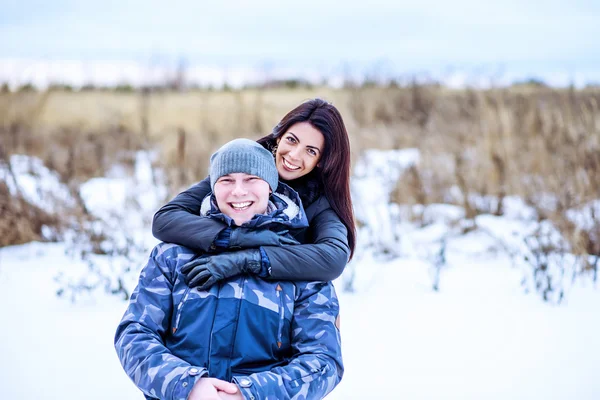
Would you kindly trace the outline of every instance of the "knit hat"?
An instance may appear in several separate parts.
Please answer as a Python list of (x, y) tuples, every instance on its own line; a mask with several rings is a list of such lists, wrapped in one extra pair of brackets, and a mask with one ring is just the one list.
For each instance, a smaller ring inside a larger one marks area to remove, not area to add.
[(274, 159), (272, 154), (258, 143), (251, 140), (250, 139), (235, 139), (225, 144), (212, 155), (210, 159), (210, 183), (213, 190), (216, 182), (222, 176), (232, 173), (245, 173), (259, 177), (268, 183), (272, 191), (275, 192), (277, 188), (279, 178)]

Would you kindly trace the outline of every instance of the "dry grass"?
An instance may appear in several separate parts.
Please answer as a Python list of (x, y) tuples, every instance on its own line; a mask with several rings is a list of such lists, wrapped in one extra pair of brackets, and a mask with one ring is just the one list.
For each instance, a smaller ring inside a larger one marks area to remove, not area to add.
[(30, 204), (20, 196), (15, 196), (11, 195), (5, 182), (0, 181), (0, 213), (2, 217), (0, 220), (0, 247), (17, 244), (27, 243), (33, 240), (41, 240), (42, 225), (55, 226), (61, 223), (56, 216), (50, 215), (37, 207)]
[[(421, 150), (421, 164), (402, 177), (392, 201), (404, 203), (452, 202), (463, 206), (469, 219), (482, 212), (503, 213), (503, 199), (509, 195), (518, 195), (538, 210), (539, 219), (552, 219), (571, 240), (574, 249), (582, 254), (600, 254), (598, 231), (583, 231), (565, 218), (565, 211), (599, 198), (600, 188), (600, 89), (577, 91), (527, 87), (484, 90), (454, 90), (417, 84), (407, 87), (378, 87), (339, 89), (323, 88), (291, 90), (281, 89), (257, 89), (229, 92), (194, 91), (186, 93), (130, 93), (88, 92), (0, 93), (0, 137), (5, 157), (16, 152), (38, 155), (46, 164), (59, 172), (65, 182), (80, 182), (92, 176), (100, 175), (115, 162), (127, 162), (133, 150), (157, 145), (161, 152), (160, 163), (168, 172), (173, 194), (182, 187), (197, 181), (205, 175), (210, 152), (231, 138), (243, 136), (257, 138), (268, 133), (283, 115), (301, 101), (314, 97), (322, 97), (333, 102), (341, 111), (350, 134), (354, 160), (365, 148), (392, 148), (415, 147)], [(473, 202), (472, 195), (486, 196), (495, 200), (486, 204)]]

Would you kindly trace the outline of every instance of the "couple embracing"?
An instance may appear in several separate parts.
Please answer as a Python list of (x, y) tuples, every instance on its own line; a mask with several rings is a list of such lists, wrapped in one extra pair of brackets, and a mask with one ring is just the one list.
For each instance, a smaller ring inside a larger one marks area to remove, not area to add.
[(341, 381), (343, 370), (339, 325), (339, 303), (331, 281), (341, 274), (354, 249), (355, 231), (349, 185), (350, 167), (349, 139), (340, 112), (331, 104), (318, 98), (301, 104), (286, 115), (269, 135), (255, 142), (247, 139), (236, 139), (224, 145), (211, 156), (209, 177), (179, 195), (155, 214), (152, 233), (163, 242), (154, 248), (116, 333), (115, 346), (124, 370), (148, 399), (319, 399), (324, 397)]

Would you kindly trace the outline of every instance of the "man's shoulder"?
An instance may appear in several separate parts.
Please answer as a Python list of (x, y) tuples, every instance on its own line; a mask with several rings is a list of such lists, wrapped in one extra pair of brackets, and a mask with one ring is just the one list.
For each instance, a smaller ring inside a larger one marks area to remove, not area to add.
[(192, 250), (184, 246), (172, 243), (162, 242), (157, 244), (152, 251), (151, 255), (154, 259), (159, 260), (168, 260), (172, 262), (175, 261), (175, 265), (181, 262), (186, 262), (190, 260), (196, 253)]
[(320, 301), (324, 299), (337, 299), (335, 288), (331, 281), (295, 281), (294, 283), (296, 286), (298, 293), (298, 300), (303, 300), (312, 302), (316, 299), (321, 299), (315, 301)]

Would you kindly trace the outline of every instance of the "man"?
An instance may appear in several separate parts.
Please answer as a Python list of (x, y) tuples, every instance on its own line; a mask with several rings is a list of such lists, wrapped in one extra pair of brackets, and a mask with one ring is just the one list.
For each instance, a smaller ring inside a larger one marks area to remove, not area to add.
[[(147, 398), (204, 400), (209, 399), (316, 399), (324, 397), (340, 382), (343, 372), (339, 332), (336, 322), (340, 307), (331, 282), (306, 282), (268, 281), (254, 275), (243, 274), (220, 282), (205, 290), (190, 289), (182, 267), (197, 255), (185, 247), (162, 243), (153, 250), (116, 333), (115, 346), (125, 371)], [(272, 155), (257, 143), (246, 139), (237, 139), (226, 144), (211, 157), (210, 174), (213, 194), (204, 200), (201, 214), (253, 232), (243, 246), (258, 248), (262, 245), (297, 243), (288, 231), (307, 227), (306, 217), (297, 193), (284, 184), (278, 184), (278, 175)], [(258, 258), (254, 260), (239, 259), (241, 271), (259, 272), (264, 266)], [(189, 280), (203, 278), (187, 274)]]

